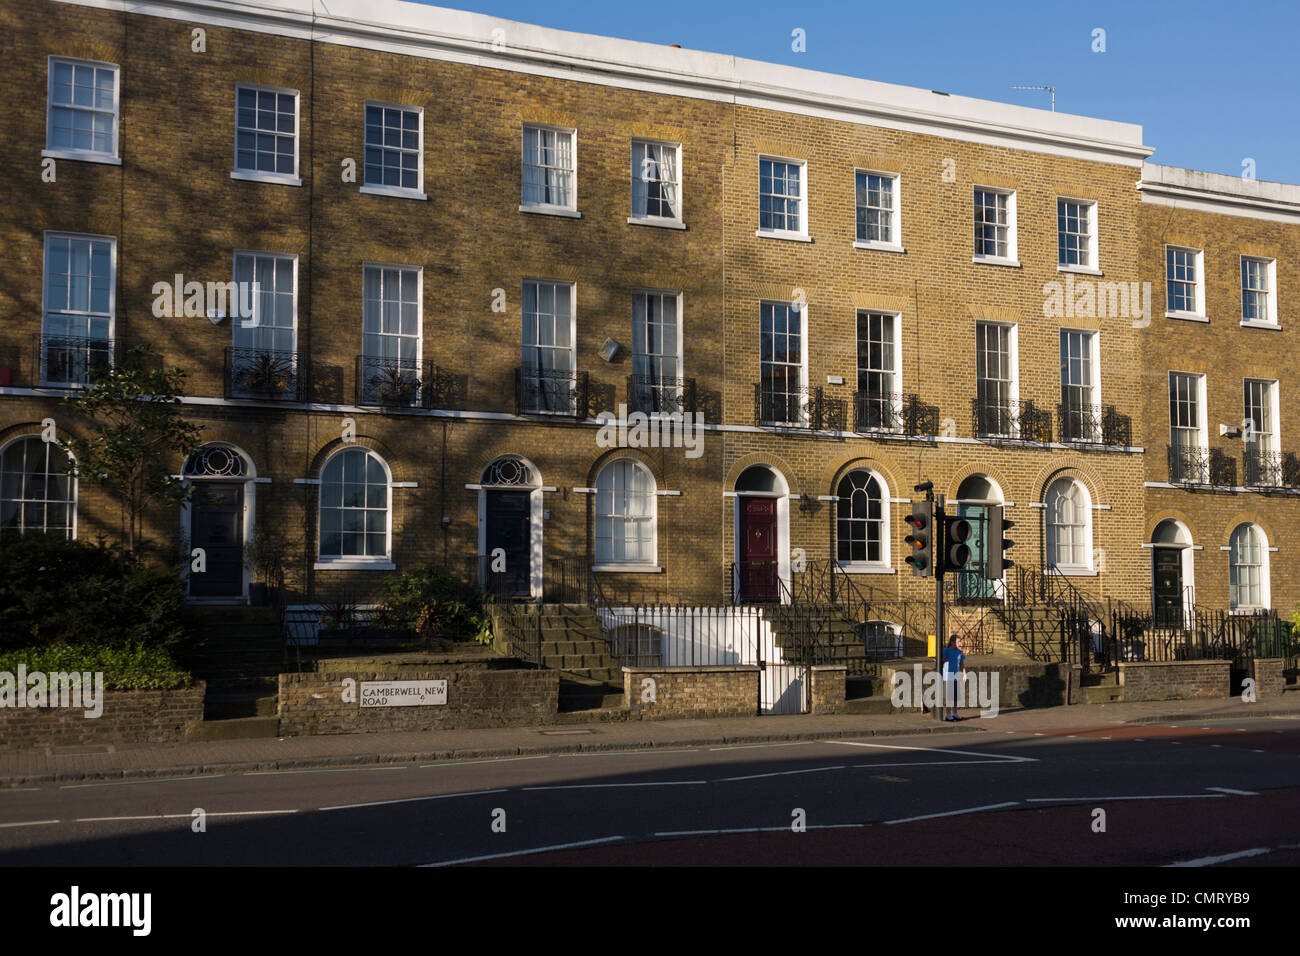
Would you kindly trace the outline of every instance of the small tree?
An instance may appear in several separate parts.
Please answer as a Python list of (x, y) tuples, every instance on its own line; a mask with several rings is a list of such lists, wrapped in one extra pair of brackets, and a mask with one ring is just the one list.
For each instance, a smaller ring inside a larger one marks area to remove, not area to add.
[(119, 500), (121, 536), (127, 553), (134, 555), (141, 535), (144, 511), (153, 502), (183, 503), (190, 494), (181, 479), (171, 475), (163, 464), (177, 451), (184, 459), (201, 444), (201, 428), (182, 419), (179, 406), (186, 373), (181, 368), (153, 368), (148, 348), (133, 345), (119, 364), (93, 372), (88, 387), (63, 401), (67, 407), (90, 420), (86, 438), (68, 437), (59, 444), (71, 455), (73, 476), (108, 488)]

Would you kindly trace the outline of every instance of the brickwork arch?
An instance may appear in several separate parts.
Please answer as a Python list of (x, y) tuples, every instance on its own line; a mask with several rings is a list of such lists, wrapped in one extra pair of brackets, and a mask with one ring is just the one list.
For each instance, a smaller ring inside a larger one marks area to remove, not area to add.
[(595, 458), (587, 472), (586, 485), (594, 488), (597, 476), (606, 465), (615, 460), (623, 458), (632, 459), (645, 466), (650, 472), (655, 482), (657, 488), (665, 488), (665, 480), (659, 463), (641, 449), (629, 448), (610, 448)]
[[(16, 438), (29, 436), (40, 438), (44, 428), (40, 420), (28, 421), (0, 428), (0, 446), (4, 446)], [(76, 437), (82, 437), (78, 431), (64, 426), (56, 421), (56, 438), (61, 442), (65, 436)]]
[(1260, 527), (1264, 534), (1270, 547), (1278, 546), (1278, 539), (1269, 523), (1256, 512), (1247, 511), (1239, 513), (1228, 521), (1222, 529), (1220, 535), (1220, 546), (1230, 546), (1232, 533), (1242, 524), (1251, 523)]
[(1092, 505), (1108, 504), (1105, 486), (1091, 465), (1078, 455), (1067, 454), (1062, 456), (1054, 456), (1049, 464), (1040, 469), (1032, 481), (1031, 488), (1037, 502), (1045, 502), (1047, 489), (1056, 480), (1061, 477), (1073, 477), (1082, 482), (1090, 495)]
[(854, 470), (864, 468), (877, 473), (885, 480), (885, 490), (887, 499), (906, 496), (903, 491), (898, 478), (890, 464), (868, 455), (857, 455), (843, 460), (826, 468), (818, 493), (832, 496), (836, 495), (838, 485), (845, 475)]
[(768, 453), (751, 453), (740, 458), (731, 464), (724, 480), (722, 491), (733, 491), (738, 478), (750, 465), (765, 465), (780, 473), (784, 479), (790, 494), (798, 494), (797, 485), (799, 481), (796, 471), (781, 456)]
[(999, 470), (978, 465), (980, 466), (964, 466), (958, 469), (948, 480), (946, 484), (947, 490), (946, 494), (949, 500), (957, 500), (959, 496), (958, 492), (963, 482), (969, 478), (977, 476), (986, 478), (995, 485), (1001, 492), (1003, 502), (1008, 499), (1008, 484), (1004, 476)]
[(335, 453), (341, 450), (354, 447), (362, 447), (376, 452), (384, 461), (387, 466), (393, 481), (405, 480), (398, 467), (404, 461), (394, 450), (384, 443), (368, 436), (358, 434), (353, 442), (345, 442), (340, 438), (332, 440), (319, 449), (311, 463), (308, 477), (318, 479), (325, 464)]
[(1192, 519), (1186, 512), (1176, 509), (1164, 509), (1153, 514), (1149, 519), (1143, 543), (1150, 543), (1158, 526), (1165, 520), (1175, 520), (1181, 522), (1183, 526), (1187, 528), (1194, 544), (1197, 540), (1196, 527)]

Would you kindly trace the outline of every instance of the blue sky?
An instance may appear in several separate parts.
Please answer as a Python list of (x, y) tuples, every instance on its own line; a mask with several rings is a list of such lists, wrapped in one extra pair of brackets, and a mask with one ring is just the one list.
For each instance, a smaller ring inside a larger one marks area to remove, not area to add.
[[(1237, 175), (1247, 157), (1255, 160), (1257, 178), (1300, 184), (1300, 77), (1295, 41), (1300, 35), (1300, 1), (1262, 0), (1236, 4), (1215, 0), (1089, 0), (1088, 4), (1051, 0), (1005, 3), (940, 0), (808, 0), (797, 2), (765, 0), (602, 0), (551, 0), (543, 4), (519, 0), (444, 0), (438, 4), (556, 28), (693, 48), (1022, 105), (1049, 107), (1049, 93), (1013, 91), (1012, 85), (1055, 85), (1057, 111), (1142, 124), (1145, 144), (1157, 148), (1151, 161)], [(791, 35), (796, 27), (806, 31), (807, 52), (793, 53)], [(1093, 29), (1105, 29), (1106, 53), (1092, 52)]]

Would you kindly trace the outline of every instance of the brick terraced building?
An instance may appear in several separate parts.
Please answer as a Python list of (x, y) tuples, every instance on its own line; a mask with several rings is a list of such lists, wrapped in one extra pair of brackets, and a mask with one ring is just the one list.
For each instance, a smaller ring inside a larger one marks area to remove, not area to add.
[[(66, 462), (39, 438), (46, 417), (73, 435), (82, 427), (58, 402), (129, 345), (143, 342), (188, 373), (185, 415), (203, 428), (204, 449), (165, 465), (214, 491), (215, 504), (149, 516), (149, 536), (184, 553), (202, 543), (210, 569), (189, 581), (194, 601), (244, 602), (252, 576), (241, 559), (259, 525), (284, 541), (291, 603), (365, 594), (387, 573), (434, 560), (478, 574), (478, 555), (503, 554), (513, 591), (541, 598), (552, 567), (594, 568), (605, 585), (691, 602), (781, 598), (807, 568), (835, 567), (878, 598), (923, 601), (933, 590), (904, 565), (903, 517), (921, 479), (977, 520), (996, 503), (1014, 520), (1017, 564), (1056, 570), (1079, 594), (1139, 606), (1292, 607), (1300, 592), (1278, 569), (1300, 516), (1300, 470), (1286, 450), (1300, 392), (1292, 372), (1300, 188), (1150, 166), (1138, 127), (656, 45), (599, 38), (403, 2), (162, 0), (133, 13), (97, 0), (0, 0), (9, 95), (3, 228), (10, 259), (0, 290), (0, 535), (43, 530), (85, 538), (116, 531), (116, 508), (95, 487), (61, 478)], [(652, 444), (634, 428), (613, 443), (600, 417), (624, 407), (660, 425), (685, 412), (706, 422)], [(1004, 588), (963, 575), (958, 597), (997, 598)], [(1248, 439), (1219, 437), (1216, 424), (1249, 421)], [(208, 290), (248, 294), (247, 305), (214, 304)]]

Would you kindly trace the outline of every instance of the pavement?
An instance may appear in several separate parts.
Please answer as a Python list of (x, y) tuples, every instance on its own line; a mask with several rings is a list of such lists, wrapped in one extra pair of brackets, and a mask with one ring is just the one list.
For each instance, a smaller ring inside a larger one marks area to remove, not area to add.
[(995, 718), (981, 718), (971, 709), (960, 723), (945, 723), (923, 714), (859, 715), (788, 715), (739, 718), (645, 721), (607, 721), (522, 727), (377, 733), (191, 742), (173, 744), (95, 745), (0, 751), (0, 788), (53, 783), (414, 762), (545, 754), (634, 750), (707, 745), (978, 732), (1042, 732), (1183, 720), (1237, 720), (1254, 717), (1300, 717), (1300, 693), (1291, 692), (1248, 705), (1236, 697), (1172, 701), (1092, 704), (1001, 711)]

